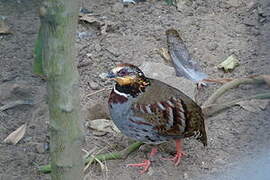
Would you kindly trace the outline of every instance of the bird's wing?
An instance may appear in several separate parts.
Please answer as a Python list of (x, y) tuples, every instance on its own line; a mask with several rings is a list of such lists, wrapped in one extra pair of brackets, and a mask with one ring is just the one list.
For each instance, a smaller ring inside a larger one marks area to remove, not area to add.
[(207, 140), (204, 123), (204, 118), (200, 107), (190, 98), (180, 91), (160, 81), (151, 79), (150, 86), (146, 88), (145, 92), (141, 94), (138, 98), (133, 104), (133, 109), (136, 116), (145, 119), (146, 123), (152, 124), (159, 134), (169, 136), (181, 136), (186, 137), (195, 136), (206, 145), (207, 144)]
[(151, 124), (158, 133), (164, 135), (170, 135), (181, 136), (185, 132), (186, 126), (186, 122), (187, 118), (185, 112), (185, 108), (181, 99), (177, 99), (173, 97), (163, 101), (159, 101), (155, 103), (150, 104), (146, 104), (134, 103), (133, 105), (133, 109), (135, 113), (136, 116), (139, 117), (143, 118), (146, 122)]

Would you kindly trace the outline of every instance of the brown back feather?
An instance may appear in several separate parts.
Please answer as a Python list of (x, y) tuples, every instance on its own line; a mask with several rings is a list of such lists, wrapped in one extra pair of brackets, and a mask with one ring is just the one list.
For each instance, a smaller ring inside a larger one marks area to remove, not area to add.
[(202, 142), (206, 147), (207, 143), (207, 138), (205, 129), (204, 118), (201, 108), (190, 98), (182, 92), (177, 89), (157, 80), (149, 79), (150, 84), (145, 90), (145, 92), (138, 96), (138, 99), (134, 105), (134, 109), (137, 116), (142, 116), (149, 122), (154, 125), (156, 130), (162, 135), (171, 136), (175, 136), (190, 137), (195, 135), (198, 133), (197, 139)]

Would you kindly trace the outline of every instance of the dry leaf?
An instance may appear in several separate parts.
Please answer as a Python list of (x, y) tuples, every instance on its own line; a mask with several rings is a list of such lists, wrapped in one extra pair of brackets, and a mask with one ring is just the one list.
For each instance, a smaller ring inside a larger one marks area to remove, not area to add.
[(262, 75), (263, 78), (267, 85), (270, 86), (270, 75)]
[(11, 108), (15, 107), (19, 105), (33, 105), (33, 101), (31, 100), (16, 100), (18, 101), (13, 101), (8, 103), (5, 105), (0, 107), (0, 112), (3, 111), (4, 111)]
[(98, 23), (100, 25), (103, 23), (100, 21), (95, 17), (91, 15), (88, 14), (84, 14), (80, 16), (79, 19), (80, 21), (84, 21), (90, 23)]
[(266, 107), (268, 104), (270, 100), (265, 100), (255, 99), (251, 99), (253, 100), (242, 101), (238, 103), (242, 108), (248, 111), (256, 113), (257, 112), (259, 112), (266, 109)]
[(15, 145), (16, 144), (24, 137), (26, 130), (27, 125), (25, 124), (24, 124), (21, 126), (6, 137), (3, 142), (7, 143), (11, 143)]
[(169, 64), (171, 63), (171, 59), (170, 55), (168, 51), (169, 50), (165, 48), (161, 48), (157, 50), (157, 51), (165, 61), (168, 65)]
[(239, 65), (239, 61), (236, 57), (235, 55), (232, 55), (230, 56), (216, 67), (220, 68), (218, 69), (222, 69), (226, 72), (233, 70), (233, 69)]
[(86, 22), (92, 24), (98, 28), (100, 28), (101, 32), (101, 34), (107, 34), (107, 30), (108, 32), (115, 24), (112, 22), (103, 20), (103, 21), (98, 19), (98, 18), (93, 16), (89, 14), (84, 14), (79, 17), (80, 22), (81, 21)]
[(95, 120), (89, 121), (87, 125), (88, 127), (97, 131), (97, 132), (94, 133), (97, 135), (104, 135), (104, 131), (105, 133), (105, 134), (109, 132), (110, 133), (120, 133), (119, 129), (114, 125), (113, 121), (105, 119), (97, 119)]
[(11, 34), (11, 31), (10, 31), (8, 26), (6, 24), (4, 19), (0, 17), (0, 34)]

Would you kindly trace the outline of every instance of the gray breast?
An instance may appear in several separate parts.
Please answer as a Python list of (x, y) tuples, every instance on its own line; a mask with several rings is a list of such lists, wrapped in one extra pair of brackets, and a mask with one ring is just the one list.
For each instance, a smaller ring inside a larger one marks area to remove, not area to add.
[(163, 142), (168, 140), (168, 138), (164, 136), (158, 135), (155, 129), (154, 131), (153, 126), (151, 126), (141, 122), (145, 122), (145, 120), (139, 117), (136, 117), (131, 109), (132, 104), (133, 102), (133, 98), (130, 98), (127, 102), (120, 104), (112, 104), (109, 108), (111, 115), (111, 117), (113, 121), (120, 131), (127, 136), (138, 141), (151, 144), (159, 144)]

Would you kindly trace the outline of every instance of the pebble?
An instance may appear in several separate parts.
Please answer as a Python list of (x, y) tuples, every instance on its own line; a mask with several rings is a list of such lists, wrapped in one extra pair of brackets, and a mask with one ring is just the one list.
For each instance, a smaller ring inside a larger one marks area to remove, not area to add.
[(102, 47), (98, 44), (95, 45), (95, 49), (98, 53), (99, 52), (102, 50)]
[(90, 104), (86, 106), (83, 110), (84, 115), (87, 120), (102, 119), (109, 119), (110, 117), (108, 108), (107, 103), (107, 101), (100, 101), (102, 100), (95, 102), (94, 104)]
[(87, 32), (77, 32), (77, 37), (78, 35), (79, 39), (88, 39), (93, 36), (93, 33)]
[(119, 2), (115, 3), (112, 7), (112, 11), (118, 13), (123, 13), (124, 9), (123, 10), (124, 6), (123, 3)]
[(189, 179), (189, 177), (187, 173), (184, 173), (184, 179)]
[(102, 73), (98, 75), (100, 76), (99, 77), (103, 80), (107, 80), (107, 73)]
[(206, 46), (209, 51), (215, 51), (213, 50), (217, 49), (218, 45), (216, 43), (212, 42), (211, 42), (206, 45)]
[(256, 8), (257, 4), (256, 2), (252, 1), (251, 2), (247, 4), (247, 11), (250, 11)]
[(92, 90), (98, 90), (99, 88), (99, 84), (93, 81), (89, 82), (89, 85)]
[(222, 165), (226, 164), (226, 161), (222, 159), (217, 159), (213, 162), (217, 165)]
[(44, 144), (42, 143), (37, 143), (35, 147), (37, 152), (41, 154), (43, 154), (45, 151)]
[(86, 55), (89, 59), (92, 55), (92, 53), (87, 53)]
[(232, 0), (228, 0), (225, 2), (231, 6), (231, 7), (235, 7), (236, 8), (241, 6), (242, 2), (240, 1)]

